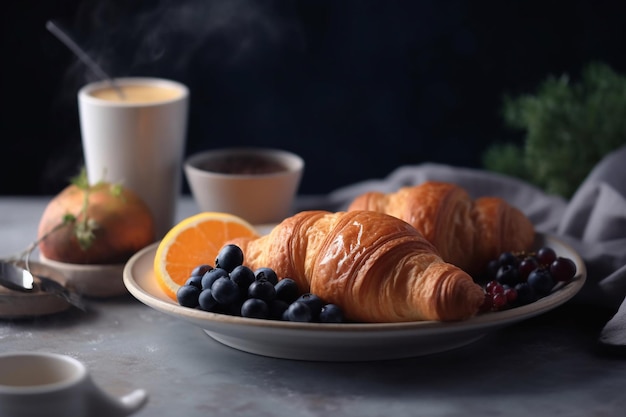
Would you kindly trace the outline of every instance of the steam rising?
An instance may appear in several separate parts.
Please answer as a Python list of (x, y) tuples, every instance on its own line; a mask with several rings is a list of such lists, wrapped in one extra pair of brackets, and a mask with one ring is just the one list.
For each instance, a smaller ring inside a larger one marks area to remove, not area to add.
[(289, 49), (300, 48), (301, 36), (294, 19), (279, 14), (271, 1), (228, 0), (159, 0), (150, 7), (129, 5), (121, 2), (102, 2), (83, 10), (76, 25), (85, 20), (90, 53), (116, 77), (131, 75), (185, 76), (189, 65), (215, 65), (231, 67), (245, 64), (261, 54), (272, 54), (289, 44)]

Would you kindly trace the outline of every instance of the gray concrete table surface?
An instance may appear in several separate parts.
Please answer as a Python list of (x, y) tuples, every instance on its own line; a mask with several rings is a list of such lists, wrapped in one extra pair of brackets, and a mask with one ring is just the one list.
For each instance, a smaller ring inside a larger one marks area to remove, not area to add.
[[(89, 312), (72, 309), (59, 314), (27, 320), (0, 320), (0, 351), (41, 351), (68, 354), (84, 362), (98, 385), (113, 395), (121, 395), (137, 388), (144, 388), (151, 394), (146, 407), (134, 415), (147, 417), (174, 416), (256, 416), (334, 416), (430, 416), (443, 417), (466, 416), (622, 416), (625, 409), (626, 360), (608, 355), (597, 348), (596, 337), (610, 313), (567, 304), (548, 313), (489, 334), (472, 344), (455, 350), (409, 359), (373, 362), (337, 363), (294, 361), (257, 356), (226, 347), (211, 339), (199, 328), (156, 311), (128, 295), (104, 300), (89, 299)], [(0, 197), (0, 257), (16, 253), (34, 240), (39, 219), (48, 200), (43, 197), (5, 197)], [(196, 205), (185, 196), (178, 206), (178, 218), (196, 213)]]

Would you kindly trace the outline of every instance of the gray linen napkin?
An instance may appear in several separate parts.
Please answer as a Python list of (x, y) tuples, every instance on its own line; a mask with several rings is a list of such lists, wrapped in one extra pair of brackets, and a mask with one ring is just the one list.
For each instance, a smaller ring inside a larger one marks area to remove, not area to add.
[(525, 213), (531, 220), (538, 231), (555, 235), (572, 246), (585, 261), (588, 272), (587, 282), (576, 299), (590, 308), (594, 306), (615, 310), (616, 314), (606, 325), (600, 337), (600, 342), (607, 345), (626, 347), (626, 240), (626, 146), (608, 155), (592, 171), (570, 200), (547, 194), (541, 190), (520, 180), (485, 171), (429, 163), (413, 166), (404, 166), (395, 170), (387, 178), (368, 180), (338, 189), (325, 196), (311, 196), (300, 201), (297, 210), (320, 209), (335, 211), (344, 210), (355, 197), (366, 191), (392, 192), (403, 186), (416, 185), (428, 180), (451, 182), (464, 187), (473, 198), (489, 195), (502, 197)]

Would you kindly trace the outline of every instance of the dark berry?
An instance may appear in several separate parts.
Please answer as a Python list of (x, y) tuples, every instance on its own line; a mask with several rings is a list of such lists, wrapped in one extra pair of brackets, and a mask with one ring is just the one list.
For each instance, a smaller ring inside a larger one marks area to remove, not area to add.
[(249, 298), (242, 304), (241, 309), (241, 316), (243, 317), (265, 319), (269, 318), (269, 309), (267, 304), (265, 301), (255, 298)]
[(550, 293), (550, 292), (554, 286), (554, 281), (548, 269), (544, 268), (538, 268), (529, 274), (527, 281), (529, 285), (538, 296), (542, 297)]
[(515, 266), (516, 267), (519, 262), (518, 257), (513, 254), (514, 253), (508, 252), (504, 252), (499, 256), (498, 260), (500, 267), (507, 265)]
[(499, 282), (494, 280), (495, 281), (489, 281), (486, 285), (485, 289), (488, 294), (502, 293), (504, 290), (503, 286)]
[(321, 310), (325, 303), (321, 298), (314, 294), (310, 293), (306, 293), (299, 296), (296, 300), (296, 302), (301, 302), (307, 305), (310, 309), (312, 315), (315, 320), (318, 317), (321, 311)]
[(290, 303), (283, 301), (284, 300), (275, 299), (269, 303), (269, 318), (276, 320), (281, 320), (283, 317), (283, 315)]
[(517, 291), (514, 289), (516, 288), (506, 288), (503, 293), (506, 297), (507, 301), (507, 304), (512, 304), (516, 301), (517, 297)]
[(254, 271), (256, 281), (257, 280), (265, 279), (274, 285), (278, 284), (278, 277), (276, 273), (273, 269), (266, 267), (261, 267)]
[(202, 276), (200, 275), (193, 275), (189, 277), (185, 283), (185, 285), (191, 285), (197, 287), (198, 289), (202, 289), (202, 283), (201, 285)]
[(522, 282), (527, 280), (528, 276), (531, 272), (539, 267), (539, 263), (535, 257), (529, 256), (521, 261), (518, 267), (520, 278)]
[(224, 305), (228, 305), (234, 303), (240, 299), (239, 287), (233, 281), (226, 277), (220, 277), (215, 281), (211, 287), (211, 291), (212, 295), (218, 303)]
[(239, 266), (235, 267), (230, 274), (230, 279), (237, 284), (240, 289), (240, 292), (245, 296), (247, 296), (248, 288), (255, 279), (254, 272), (249, 268), (240, 264)]
[(571, 280), (575, 276), (576, 272), (576, 265), (571, 259), (563, 257), (559, 257), (550, 264), (550, 273), (556, 281), (567, 282)]
[(487, 281), (491, 281), (496, 279), (497, 274), (499, 267), (500, 269), (500, 265), (499, 261), (494, 259), (490, 261), (487, 265), (485, 273), (485, 277)]
[(200, 294), (200, 289), (192, 285), (182, 285), (177, 291), (177, 300), (180, 305), (185, 307), (194, 308), (198, 306), (198, 298)]
[(499, 310), (505, 307), (507, 303), (507, 296), (503, 293), (497, 293), (492, 295), (492, 309), (497, 310)]
[(535, 301), (536, 297), (534, 292), (532, 288), (528, 283), (524, 282), (524, 283), (517, 284), (514, 288), (517, 294), (516, 300), (516, 304), (520, 305), (524, 305), (529, 304)]
[(295, 301), (286, 309), (283, 315), (283, 318), (288, 321), (299, 322), (310, 322), (314, 319), (310, 309), (308, 305), (303, 302)]
[(236, 245), (232, 244), (228, 244), (221, 248), (217, 256), (215, 263), (216, 267), (224, 269), (229, 272), (230, 272), (236, 267), (243, 264), (243, 257), (244, 259), (243, 251)]
[(547, 266), (551, 264), (556, 258), (557, 257), (555, 252), (552, 248), (548, 247), (542, 247), (537, 251), (536, 255), (537, 259), (541, 266), (542, 265)]
[(269, 302), (276, 298), (276, 291), (274, 285), (266, 279), (259, 279), (261, 280), (256, 280), (249, 286), (248, 291), (248, 298), (257, 298)]
[(190, 275), (191, 276), (198, 276), (202, 277), (206, 272), (214, 268), (211, 265), (207, 264), (203, 264), (196, 266), (192, 271)]
[(213, 296), (211, 289), (203, 289), (200, 294), (198, 300), (199, 306), (202, 310), (209, 311), (213, 311), (217, 307), (218, 303)]
[(276, 298), (284, 301), (290, 303), (294, 301), (298, 298), (299, 294), (299, 290), (297, 284), (293, 279), (289, 278), (282, 278), (275, 286), (276, 294)]
[(513, 286), (520, 282), (520, 276), (519, 271), (515, 265), (507, 264), (503, 264), (499, 269), (497, 273), (496, 279), (500, 284), (505, 285)]
[(241, 310), (242, 302), (240, 298), (234, 302), (229, 304), (219, 304), (215, 307), (213, 311), (217, 313), (229, 315), (234, 316), (241, 316)]
[(480, 313), (481, 312), (487, 312), (492, 310), (493, 304), (492, 298), (492, 294), (486, 293), (485, 292), (485, 296), (483, 302), (479, 308)]
[(211, 288), (214, 282), (219, 278), (224, 277), (228, 277), (229, 275), (227, 271), (221, 268), (214, 268), (205, 273), (202, 278), (201, 283), (202, 289), (206, 289)]
[(340, 323), (344, 321), (343, 313), (339, 306), (332, 304), (327, 304), (322, 307), (319, 316), (319, 321), (322, 323)]

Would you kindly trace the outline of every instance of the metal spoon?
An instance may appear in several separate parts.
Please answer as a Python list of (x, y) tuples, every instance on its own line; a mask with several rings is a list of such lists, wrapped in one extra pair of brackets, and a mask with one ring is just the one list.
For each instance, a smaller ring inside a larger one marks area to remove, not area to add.
[(23, 292), (34, 292), (38, 289), (44, 292), (60, 296), (74, 306), (84, 311), (86, 310), (86, 305), (80, 295), (76, 293), (68, 291), (65, 287), (53, 279), (38, 275), (36, 277), (40, 283), (36, 286), (35, 276), (28, 270), (19, 266), (14, 263), (5, 261), (0, 261), (0, 285), (12, 290)]

